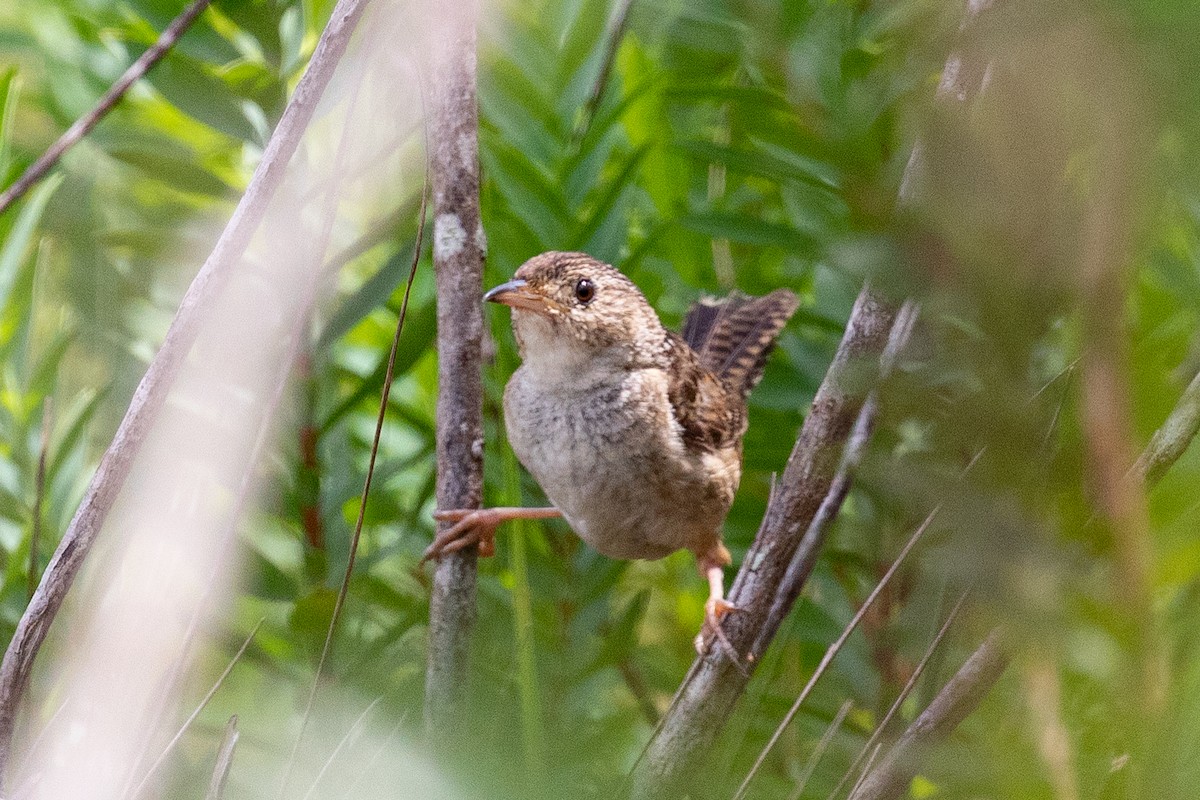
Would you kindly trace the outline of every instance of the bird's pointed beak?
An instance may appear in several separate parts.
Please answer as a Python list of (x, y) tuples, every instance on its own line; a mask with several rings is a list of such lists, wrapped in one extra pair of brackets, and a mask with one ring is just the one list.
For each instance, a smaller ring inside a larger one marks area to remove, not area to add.
[(551, 305), (548, 297), (530, 287), (526, 281), (521, 279), (514, 280), (501, 284), (488, 291), (483, 297), (484, 301), (500, 303), (516, 309), (524, 309), (547, 314)]

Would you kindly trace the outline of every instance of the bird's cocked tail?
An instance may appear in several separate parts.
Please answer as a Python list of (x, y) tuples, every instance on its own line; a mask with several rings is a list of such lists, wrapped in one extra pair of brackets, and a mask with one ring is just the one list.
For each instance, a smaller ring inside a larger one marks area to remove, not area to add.
[(795, 293), (787, 289), (779, 289), (765, 296), (753, 297), (736, 294), (720, 299), (703, 299), (692, 307), (685, 318), (682, 335), (687, 342), (699, 355), (703, 365), (723, 380), (730, 388), (746, 397), (761, 378), (766, 360), (781, 330), (798, 308), (799, 301)]

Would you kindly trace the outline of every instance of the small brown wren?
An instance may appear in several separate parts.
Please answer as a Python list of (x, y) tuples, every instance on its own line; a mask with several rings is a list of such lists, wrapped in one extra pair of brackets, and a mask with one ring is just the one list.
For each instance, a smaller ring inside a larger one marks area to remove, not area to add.
[(605, 556), (623, 559), (658, 559), (685, 547), (695, 554), (700, 573), (710, 582), (705, 628), (717, 634), (720, 619), (734, 607), (724, 599), (723, 570), (732, 560), (722, 541), (722, 528), (740, 479), (743, 436), (747, 426), (746, 397), (761, 377), (766, 358), (781, 330), (799, 305), (795, 294), (783, 288), (763, 297), (736, 296), (696, 304), (687, 314), (681, 335), (667, 330), (636, 285), (613, 267), (582, 253), (544, 252), (518, 268), (513, 280), (488, 291), (483, 299), (512, 307), (512, 323), (522, 361), (504, 391), (505, 422), (510, 443), (519, 459), (539, 483), (555, 507), (436, 511), (435, 518), (454, 525), (439, 533), (424, 555), (427, 559), (477, 543), (483, 556), (494, 553), (494, 531), (503, 520), (562, 516), (583, 540)]

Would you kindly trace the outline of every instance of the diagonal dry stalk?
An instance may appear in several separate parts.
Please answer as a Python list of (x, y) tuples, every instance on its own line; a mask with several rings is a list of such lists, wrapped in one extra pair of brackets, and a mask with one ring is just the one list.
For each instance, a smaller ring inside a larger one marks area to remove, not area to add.
[[(849, 484), (835, 478), (851, 431), (880, 373), (880, 358), (897, 314), (895, 307), (865, 286), (858, 297), (837, 352), (818, 391), (754, 543), (731, 589), (730, 598), (743, 612), (731, 617), (724, 630), (732, 646), (743, 655), (750, 669), (742, 670), (718, 647), (696, 660), (631, 773), (633, 797), (652, 798), (676, 791), (694, 769), (700, 755), (712, 745), (749, 681), (750, 674), (777, 632), (778, 626), (803, 587), (806, 561), (815, 560), (823, 540), (819, 523), (806, 543), (806, 533), (817, 520), (836, 516)], [(966, 103), (982, 90), (988, 67), (970, 63), (957, 51), (948, 56), (937, 91), (938, 101)], [(923, 171), (922, 145), (915, 143), (898, 192), (901, 203), (911, 200)], [(969, 0), (961, 29), (967, 28), (992, 0)], [(800, 547), (806, 550), (803, 560), (796, 557)]]
[(977, 707), (1007, 666), (1008, 657), (1002, 643), (999, 629), (995, 629), (935, 697), (929, 705), (905, 731), (883, 759), (870, 770), (851, 794), (849, 800), (882, 800), (901, 797), (916, 772), (920, 754), (944, 738)]
[(91, 131), (117, 104), (131, 87), (165, 56), (183, 34), (209, 5), (212, 0), (193, 0), (163, 31), (158, 40), (137, 59), (105, 93), (91, 110), (77, 120), (10, 186), (0, 194), (0, 213), (4, 212), (49, 172), (67, 151)]
[[(437, 291), (438, 392), (436, 422), (437, 458), (436, 496), (438, 508), (478, 508), (482, 501), (482, 469), (483, 455), (481, 342), (483, 330), (482, 284), (485, 243), (479, 209), (478, 116), (476, 93), (476, 2), (468, 0), (441, 8), (431, 3), (426, 8), (436, 28), (432, 40), (439, 44), (429, 89), (432, 182), (434, 197), (434, 261)], [(425, 707), (425, 721), (435, 743), (449, 742), (457, 731), (466, 680), (469, 644), (476, 614), (476, 546), (441, 557), (435, 564), (431, 597)]]
[(902, 565), (909, 554), (924, 535), (940, 511), (940, 505), (931, 512), (909, 538), (887, 571), (880, 579), (836, 640), (829, 646), (807, 682), (765, 746), (734, 796), (734, 800), (742, 800), (752, 781), (773, 748), (812, 691), (878, 598)]
[[(942, 689), (922, 714), (907, 728), (883, 762), (869, 771), (849, 800), (892, 800), (901, 796), (918, 767), (922, 753), (945, 737), (974, 709), (1003, 673), (1010, 659), (998, 628), (990, 632), (979, 647)], [(1181, 457), (1200, 430), (1200, 414), (1197, 409), (1200, 402), (1200, 377), (1191, 382), (1170, 414), (1153, 436), (1130, 472), (1130, 477), (1144, 480), (1146, 492), (1152, 489), (1171, 466)]]
[(148, 784), (188, 730), (219, 690), (249, 647), (266, 618), (262, 618), (255, 624), (239, 649), (231, 659), (222, 673), (165, 747), (137, 784), (128, 795), (132, 800), (136, 800), (146, 788)]
[(267, 147), (247, 189), (215, 247), (189, 287), (160, 348), (136, 390), (129, 407), (74, 516), (19, 623), (0, 664), (0, 777), (7, 771), (18, 709), (36, 656), (53, 621), (112, 508), (174, 380), (203, 323), (259, 225), (325, 89), (366, 5), (366, 0), (339, 0), (311, 59)]
[[(864, 744), (839, 782), (829, 796), (831, 800), (838, 796), (842, 788), (854, 773), (859, 765), (887, 730), (890, 723), (914, 688), (961, 611), (969, 594), (969, 590), (963, 592), (929, 645), (907, 681), (884, 716), (875, 727), (871, 735)], [(869, 759), (852, 790), (856, 790), (870, 770), (871, 763)]]
[(236, 714), (229, 718), (222, 741), (218, 750), (208, 790), (206, 794), (206, 800), (221, 800), (232, 763), (235, 748), (240, 735), (237, 726), (238, 718)]
[(810, 410), (786, 468), (776, 488), (752, 550), (734, 582), (729, 597), (742, 611), (726, 619), (725, 631), (732, 647), (745, 658), (745, 672), (720, 648), (712, 648), (695, 662), (631, 774), (634, 798), (667, 796), (678, 789), (713, 743), (744, 690), (762, 653), (754, 648), (756, 642), (770, 639), (776, 631), (763, 631), (793, 556), (830, 490), (842, 458), (843, 448), (878, 374), (879, 360), (896, 315), (893, 307), (865, 287), (856, 302), (841, 343)]

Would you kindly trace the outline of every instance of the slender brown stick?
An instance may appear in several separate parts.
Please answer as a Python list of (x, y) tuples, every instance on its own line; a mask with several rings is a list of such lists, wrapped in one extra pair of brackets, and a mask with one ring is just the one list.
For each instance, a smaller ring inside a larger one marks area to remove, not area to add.
[(177, 373), (211, 307), (247, 247), (283, 177), (286, 168), (346, 47), (368, 0), (339, 0), (311, 59), (265, 151), (246, 192), (214, 248), (187, 291), (160, 348), (134, 394), (129, 407), (84, 496), (10, 642), (0, 665), (0, 776), (6, 773), (18, 708), (36, 656), (54, 618), (112, 508)]
[(14, 183), (0, 194), (0, 215), (4, 212), (52, 169), (65, 152), (75, 145), (97, 125), (116, 105), (132, 85), (141, 78), (168, 53), (180, 37), (209, 5), (212, 0), (193, 0), (164, 30), (156, 42), (139, 57), (105, 93), (91, 110), (72, 124), (51, 147), (46, 150)]
[[(439, 53), (430, 82), (432, 155), (431, 169), (434, 192), (434, 260), (437, 290), (438, 393), (436, 423), (437, 459), (436, 498), (439, 509), (479, 508), (482, 500), (482, 467), (483, 455), (481, 346), (483, 326), (481, 295), (485, 246), (479, 207), (476, 77), (476, 2), (469, 0), (432, 10)], [(431, 597), (424, 720), (436, 746), (450, 742), (458, 730), (458, 717), (466, 683), (469, 642), (476, 615), (476, 545), (442, 557), (435, 566)]]
[(234, 751), (240, 734), (237, 727), (238, 719), (237, 715), (232, 715), (228, 720), (221, 744), (219, 748), (209, 786), (206, 795), (206, 800), (221, 800), (226, 782), (232, 763)]
[(906, 730), (885, 757), (867, 774), (848, 800), (889, 800), (902, 796), (915, 773), (920, 755), (945, 737), (975, 709), (1003, 672), (1010, 660), (1002, 646), (1000, 633), (998, 629), (991, 632), (980, 646), (941, 690), (930, 704)]

